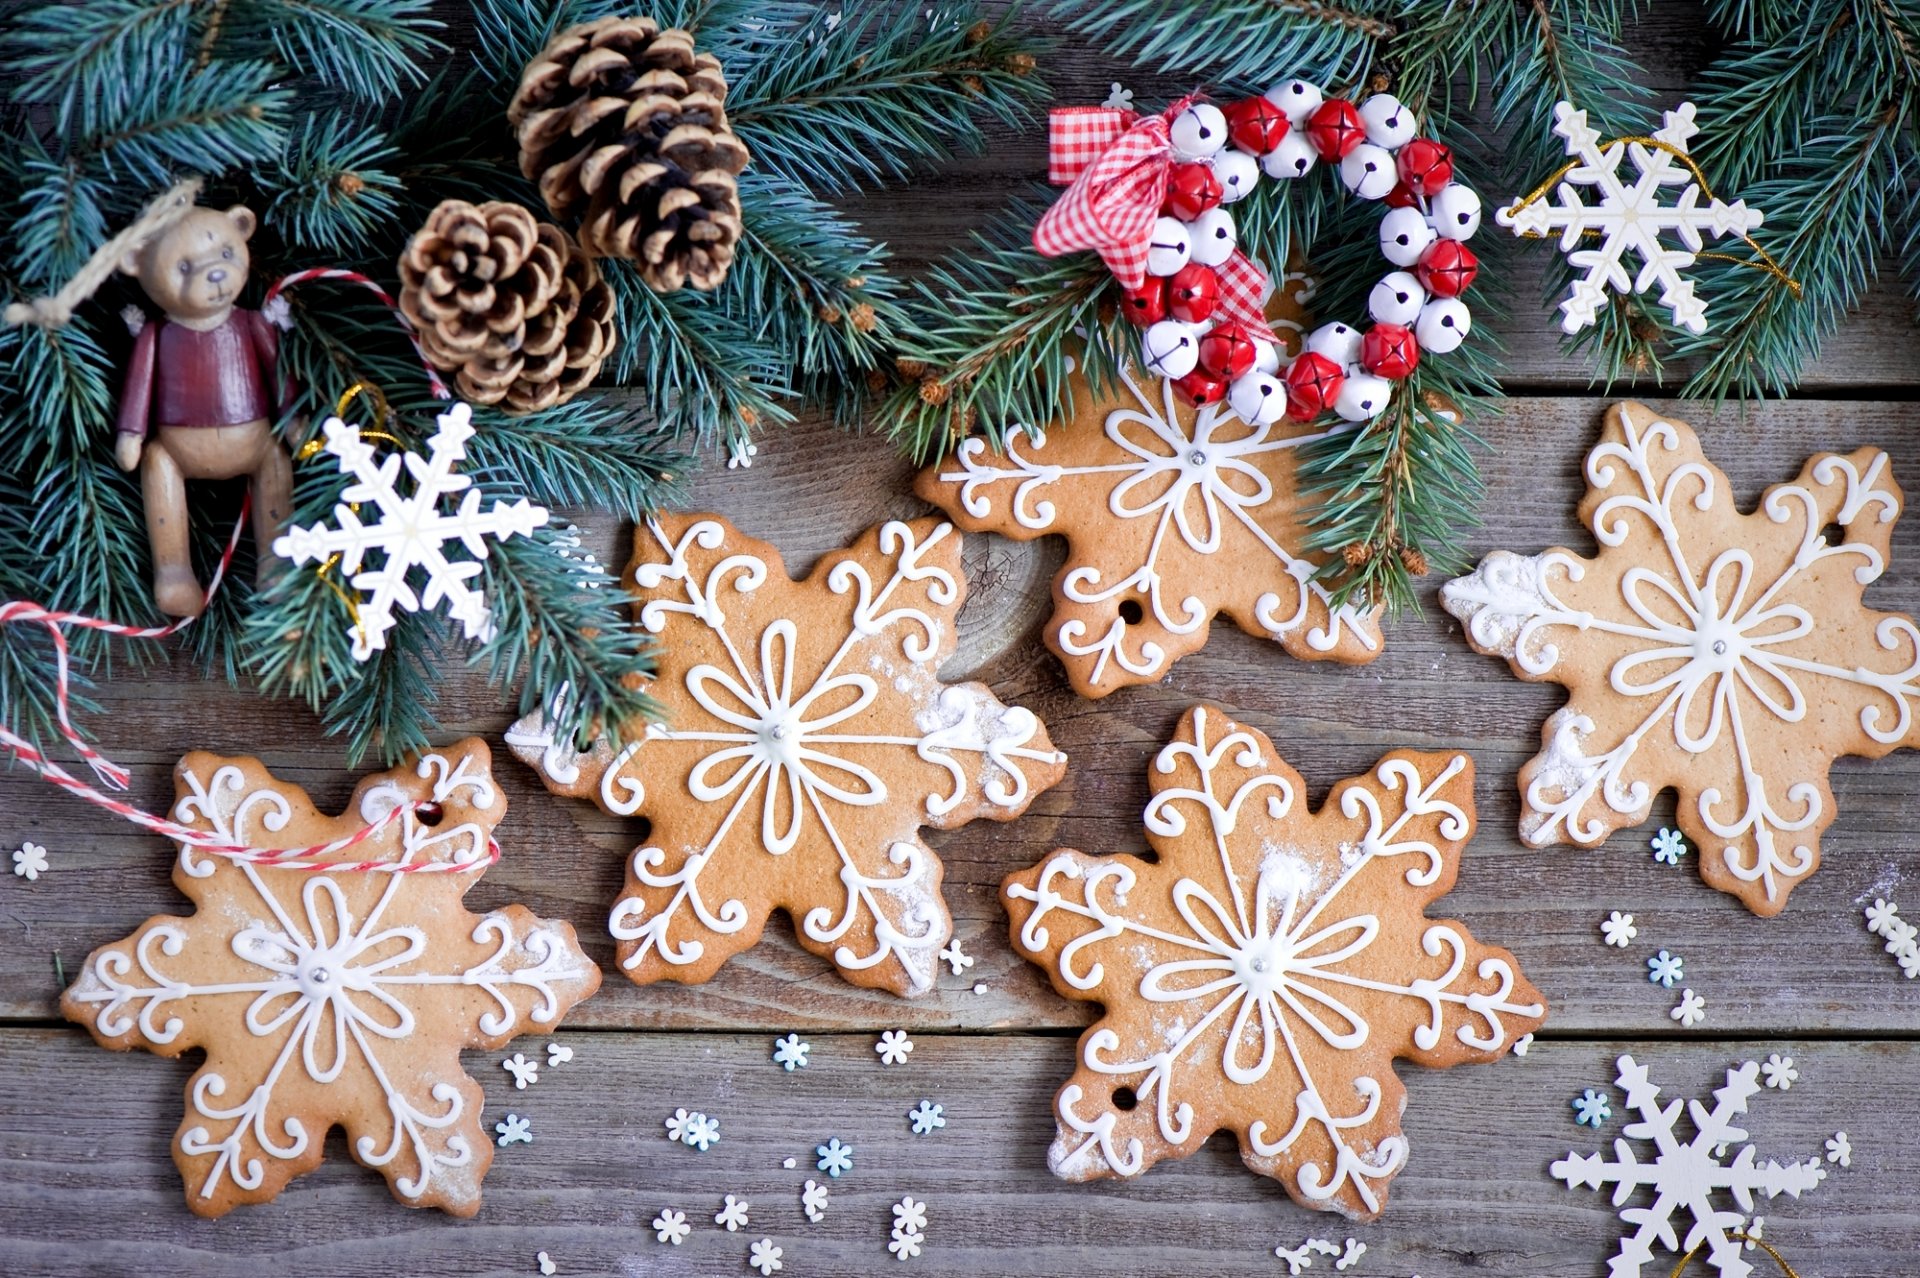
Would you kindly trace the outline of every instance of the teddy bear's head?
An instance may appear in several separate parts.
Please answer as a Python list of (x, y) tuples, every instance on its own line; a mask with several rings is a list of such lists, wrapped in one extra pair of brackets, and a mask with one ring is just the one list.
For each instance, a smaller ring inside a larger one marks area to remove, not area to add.
[(235, 302), (248, 277), (250, 259), (247, 244), (257, 225), (253, 212), (241, 205), (222, 211), (197, 206), (141, 246), (125, 255), (119, 266), (124, 273), (137, 277), (147, 295), (172, 320), (189, 324), (223, 319)]

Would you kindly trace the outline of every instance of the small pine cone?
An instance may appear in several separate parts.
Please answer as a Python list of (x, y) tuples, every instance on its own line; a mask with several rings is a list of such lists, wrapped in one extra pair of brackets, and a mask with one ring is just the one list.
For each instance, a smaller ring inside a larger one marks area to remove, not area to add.
[(692, 34), (640, 17), (610, 17), (563, 30), (527, 67), (507, 113), (518, 134), (521, 172), (536, 182), (555, 217), (581, 214), (580, 243), (591, 255), (633, 259), (648, 286), (664, 294), (686, 286), (705, 291), (718, 287), (731, 265), (742, 226), (736, 178), (750, 160), (749, 151), (727, 125), (724, 107), (726, 84), (717, 57), (694, 51)]
[(844, 317), (843, 313), (836, 307), (829, 305), (823, 305), (816, 310), (817, 317), (823, 322), (830, 325), (837, 325)]
[(926, 374), (926, 366), (923, 361), (908, 357), (901, 357), (896, 360), (895, 366), (898, 373), (902, 378), (910, 380), (917, 380)]
[(1342, 553), (1345, 562), (1349, 568), (1362, 568), (1373, 559), (1374, 547), (1369, 542), (1354, 542), (1345, 547)]
[(647, 686), (647, 680), (644, 676), (636, 672), (628, 672), (620, 677), (620, 686), (625, 690), (631, 692), (639, 692)]
[(868, 369), (865, 378), (867, 388), (870, 394), (877, 396), (885, 393), (889, 385), (887, 376), (878, 369)]
[(1430, 566), (1425, 555), (1417, 547), (1405, 546), (1400, 549), (1399, 555), (1402, 565), (1408, 573), (1416, 577), (1423, 577), (1428, 574)]
[(365, 180), (357, 173), (350, 171), (344, 171), (335, 177), (333, 185), (338, 193), (348, 198), (357, 197), (365, 188)]
[(993, 34), (993, 25), (988, 19), (980, 19), (969, 28), (966, 37), (969, 44), (977, 45), (987, 40)]
[(1033, 55), (1023, 52), (1012, 55), (1007, 62), (1007, 69), (1017, 77), (1025, 77), (1031, 75), (1037, 68), (1037, 60)]
[(872, 305), (865, 303), (858, 303), (850, 313), (851, 323), (856, 330), (862, 333), (872, 333), (877, 326), (877, 313)]
[(944, 382), (934, 377), (928, 376), (921, 379), (919, 386), (919, 396), (924, 403), (937, 406), (946, 402), (950, 395), (950, 387)]

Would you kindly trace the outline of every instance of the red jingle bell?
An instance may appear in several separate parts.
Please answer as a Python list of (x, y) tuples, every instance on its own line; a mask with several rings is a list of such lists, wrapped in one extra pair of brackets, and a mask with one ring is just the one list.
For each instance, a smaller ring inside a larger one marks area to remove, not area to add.
[(1294, 421), (1309, 422), (1333, 405), (1345, 380), (1343, 372), (1331, 359), (1316, 352), (1304, 352), (1290, 363), (1282, 376), (1287, 390), (1287, 413)]
[(1415, 194), (1404, 181), (1396, 184), (1382, 202), (1388, 208), (1414, 207), (1417, 202)]
[(1363, 336), (1361, 361), (1364, 368), (1378, 376), (1394, 380), (1405, 378), (1412, 372), (1419, 360), (1419, 348), (1414, 334), (1405, 326), (1380, 322), (1372, 325)]
[(1276, 150), (1289, 132), (1289, 121), (1281, 108), (1262, 94), (1236, 102), (1225, 108), (1230, 140), (1241, 151), (1257, 157), (1264, 156)]
[(1323, 159), (1333, 162), (1343, 159), (1366, 140), (1365, 128), (1354, 105), (1343, 99), (1328, 99), (1312, 112), (1307, 121), (1307, 136)]
[(1258, 351), (1253, 339), (1244, 326), (1236, 322), (1230, 321), (1217, 325), (1200, 339), (1198, 349), (1199, 367), (1219, 380), (1231, 382), (1251, 370)]
[(1223, 188), (1211, 165), (1206, 163), (1175, 164), (1171, 170), (1163, 206), (1165, 214), (1184, 222), (1194, 221), (1203, 213), (1219, 205), (1224, 195)]
[(1168, 281), (1163, 277), (1146, 276), (1140, 288), (1124, 290), (1122, 310), (1129, 322), (1138, 327), (1144, 328), (1167, 318), (1168, 304)]
[(1478, 256), (1463, 242), (1440, 238), (1422, 256), (1417, 269), (1420, 280), (1429, 293), (1442, 298), (1457, 298), (1470, 286), (1477, 274)]
[(1402, 147), (1396, 155), (1397, 170), (1402, 181), (1409, 188), (1423, 197), (1432, 198), (1452, 180), (1454, 167), (1450, 148), (1443, 144), (1424, 138), (1416, 137)]
[(1227, 383), (1202, 369), (1196, 369), (1173, 382), (1174, 389), (1183, 401), (1195, 407), (1203, 407), (1220, 402), (1226, 394)]
[(1211, 318), (1218, 305), (1219, 280), (1214, 268), (1195, 262), (1191, 262), (1166, 280), (1168, 293), (1167, 312), (1172, 318), (1188, 323), (1201, 323)]

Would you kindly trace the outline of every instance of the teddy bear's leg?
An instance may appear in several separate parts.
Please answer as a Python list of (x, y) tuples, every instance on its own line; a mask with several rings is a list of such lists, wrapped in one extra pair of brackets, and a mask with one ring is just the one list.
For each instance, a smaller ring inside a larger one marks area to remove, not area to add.
[(256, 586), (264, 586), (284, 564), (272, 549), (273, 543), (284, 531), (291, 511), (292, 465), (289, 454), (269, 436), (251, 480), (252, 521), (256, 555)]
[(202, 611), (204, 600), (202, 589), (194, 574), (189, 553), (189, 528), (184, 475), (159, 434), (148, 438), (142, 454), (142, 483), (145, 512), (154, 567), (154, 594), (156, 606), (165, 614), (178, 617), (195, 616)]

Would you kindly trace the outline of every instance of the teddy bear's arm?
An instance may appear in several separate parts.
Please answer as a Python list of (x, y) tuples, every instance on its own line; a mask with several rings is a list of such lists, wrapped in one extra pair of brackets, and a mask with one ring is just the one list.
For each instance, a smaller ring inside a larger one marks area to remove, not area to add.
[(117, 426), (117, 434), (144, 438), (148, 432), (155, 370), (158, 323), (150, 322), (139, 331), (127, 370), (120, 402)]

